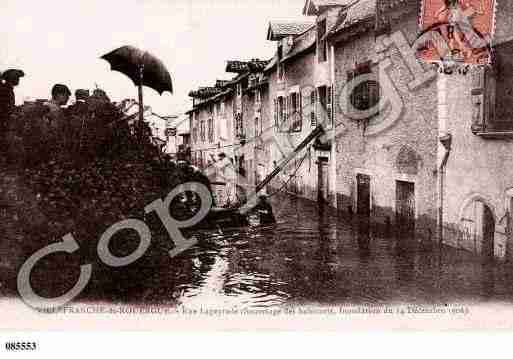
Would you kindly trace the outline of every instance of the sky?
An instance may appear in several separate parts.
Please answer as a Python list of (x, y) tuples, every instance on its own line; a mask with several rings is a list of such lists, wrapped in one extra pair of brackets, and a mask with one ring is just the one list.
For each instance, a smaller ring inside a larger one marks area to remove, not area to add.
[(148, 51), (160, 58), (166, 65), (173, 79), (174, 94), (165, 93), (161, 96), (151, 89), (144, 88), (145, 104), (152, 106), (153, 111), (162, 115), (179, 115), (191, 108), (192, 103), (186, 94), (200, 86), (214, 85), (216, 79), (228, 79), (234, 76), (224, 72), (226, 60), (232, 59), (271, 58), (275, 49), (275, 43), (266, 40), (268, 21), (289, 19), (293, 20), (308, 19), (302, 15), (303, 0), (69, 0), (0, 0), (0, 71), (10, 68), (22, 68), (26, 74), (16, 92), (17, 102), (22, 103), (24, 99), (50, 98), (50, 88), (56, 83), (64, 83), (73, 91), (78, 88), (94, 89), (96, 85), (105, 90), (114, 102), (126, 98), (137, 98), (137, 91), (132, 82), (121, 73), (110, 71), (110, 65), (99, 57), (123, 45), (133, 45)]

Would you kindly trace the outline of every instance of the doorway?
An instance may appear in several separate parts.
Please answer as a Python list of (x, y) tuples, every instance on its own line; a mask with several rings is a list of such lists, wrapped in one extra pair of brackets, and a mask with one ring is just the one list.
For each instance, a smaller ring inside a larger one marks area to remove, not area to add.
[(483, 207), (483, 215), (482, 213), (483, 219), (482, 221), (483, 225), (483, 232), (482, 253), (485, 259), (494, 259), (494, 246), (495, 224), (495, 219), (493, 213), (490, 208), (485, 204)]
[(359, 216), (370, 217), (370, 212), (371, 207), (370, 200), (370, 176), (363, 174), (357, 174), (357, 213)]
[(400, 181), (396, 181), (396, 226), (400, 239), (413, 237), (415, 229), (415, 184), (411, 182)]
[(462, 237), (461, 245), (465, 248), (479, 254), (486, 259), (493, 259), (495, 255), (495, 218), (493, 210), (481, 199), (479, 198), (468, 203), (463, 210), (461, 219), (463, 236)]
[(328, 157), (319, 157), (318, 160), (318, 201), (325, 203), (328, 201), (329, 187), (329, 174)]

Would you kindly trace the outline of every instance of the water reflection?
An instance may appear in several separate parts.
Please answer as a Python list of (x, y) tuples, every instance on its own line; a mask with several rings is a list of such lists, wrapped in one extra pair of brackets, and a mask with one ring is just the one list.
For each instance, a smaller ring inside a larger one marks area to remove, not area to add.
[[(513, 272), (511, 266), (485, 263), (468, 252), (449, 248), (427, 250), (417, 248), (415, 238), (407, 235), (384, 237), (374, 234), (368, 220), (343, 221), (331, 210), (303, 200), (272, 197), (278, 224), (274, 226), (252, 227), (239, 230), (194, 233), (199, 241), (197, 246), (174, 258), (169, 258), (167, 251), (172, 246), (168, 240), (156, 241), (147, 255), (131, 266), (119, 269), (96, 265), (92, 280), (80, 299), (119, 302), (169, 303), (190, 307), (244, 308), (251, 307), (268, 307), (291, 303), (368, 303), (385, 302), (444, 303), (452, 301), (510, 301), (513, 297)], [(57, 274), (67, 270), (60, 265)]]

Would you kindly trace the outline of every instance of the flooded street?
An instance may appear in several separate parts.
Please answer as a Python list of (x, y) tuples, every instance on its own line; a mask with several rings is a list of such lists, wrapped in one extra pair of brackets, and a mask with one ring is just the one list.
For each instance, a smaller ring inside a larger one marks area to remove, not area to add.
[(381, 238), (373, 235), (363, 236), (348, 222), (334, 217), (325, 211), (319, 212), (317, 205), (305, 200), (288, 197), (272, 198), (278, 224), (274, 227), (255, 227), (216, 233), (203, 233), (199, 235), (199, 245), (171, 260), (164, 250), (157, 249), (134, 265), (114, 271), (97, 271), (84, 296), (110, 302), (148, 302), (184, 305), (190, 307), (211, 305), (217, 307), (267, 307), (288, 304), (387, 303), (459, 303), (509, 302), (513, 296), (513, 278), (511, 268), (506, 264), (486, 263), (466, 251), (445, 247), (440, 257), (437, 245), (428, 250), (418, 246), (408, 251), (399, 251), (394, 238)]
[[(361, 233), (350, 221), (335, 217), (329, 210), (319, 210), (318, 205), (305, 200), (282, 196), (271, 198), (278, 224), (270, 227), (252, 227), (222, 231), (195, 233), (199, 241), (195, 247), (171, 259), (167, 252), (172, 246), (168, 239), (154, 240), (148, 253), (132, 265), (116, 269), (94, 262), (92, 278), (77, 300), (87, 302), (182, 305), (189, 307), (240, 308), (262, 308), (290, 304), (315, 304), (324, 305), (346, 303), (362, 304), (403, 303), (430, 304), (459, 303), (510, 302), (513, 297), (513, 271), (508, 264), (486, 263), (468, 252), (444, 246), (441, 256), (437, 245), (430, 248), (418, 245), (402, 251), (393, 237), (383, 238), (372, 233)], [(80, 264), (88, 263), (83, 258), (49, 256), (32, 274), (34, 289), (43, 296), (52, 297), (65, 293), (76, 282)], [(124, 255), (131, 254), (138, 244), (135, 240), (132, 248), (125, 249)]]

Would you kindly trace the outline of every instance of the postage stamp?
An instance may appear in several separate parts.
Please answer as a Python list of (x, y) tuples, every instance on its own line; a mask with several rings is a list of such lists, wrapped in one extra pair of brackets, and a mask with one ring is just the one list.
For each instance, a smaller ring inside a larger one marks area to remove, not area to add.
[(421, 45), (417, 49), (419, 58), (427, 62), (452, 61), (473, 65), (491, 63), (490, 45), (493, 37), (495, 22), (495, 0), (423, 0), (420, 17)]

